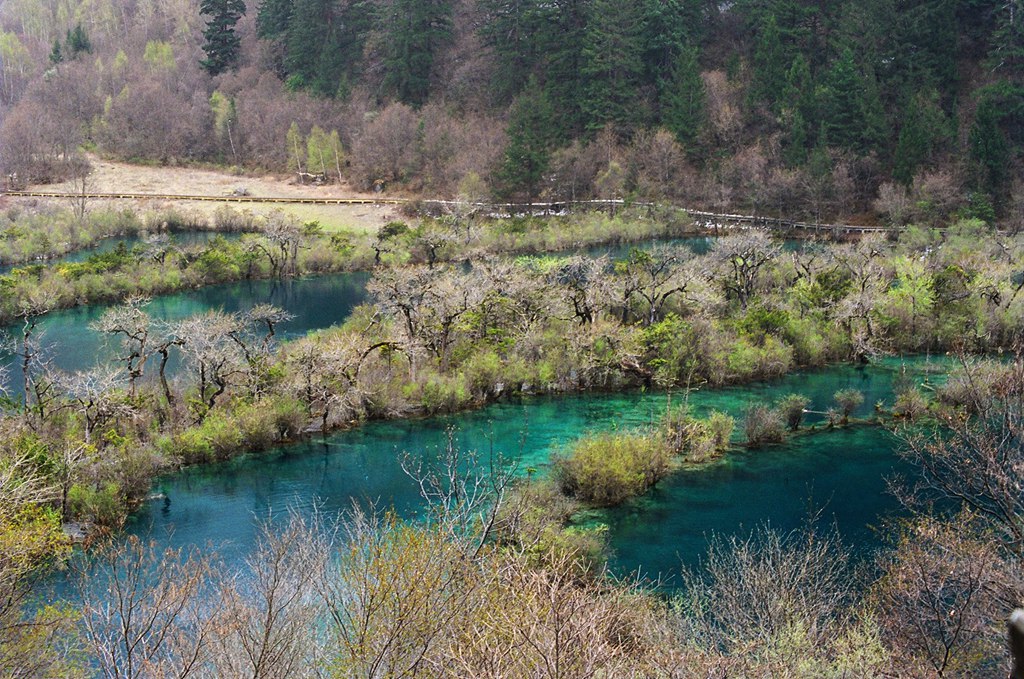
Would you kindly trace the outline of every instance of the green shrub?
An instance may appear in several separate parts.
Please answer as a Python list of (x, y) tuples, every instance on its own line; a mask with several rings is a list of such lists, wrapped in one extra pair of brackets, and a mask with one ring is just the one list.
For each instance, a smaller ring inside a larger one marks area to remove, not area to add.
[(169, 459), (176, 459), (185, 464), (191, 464), (214, 461), (215, 457), (211, 443), (198, 428), (192, 428), (184, 431), (172, 438), (161, 441), (159, 447)]
[(471, 395), (461, 375), (451, 377), (442, 375), (432, 375), (420, 386), (420, 403), (428, 413), (453, 412), (459, 409), (471, 400)]
[(910, 389), (900, 392), (896, 399), (893, 410), (893, 414), (897, 417), (913, 420), (922, 416), (928, 411), (928, 402), (924, 395), (917, 389)]
[(659, 438), (636, 434), (607, 433), (586, 437), (576, 442), (570, 449), (567, 455), (555, 457), (555, 471), (563, 492), (598, 506), (614, 506), (641, 494), (668, 472), (669, 452)]
[(864, 401), (864, 397), (863, 393), (855, 389), (845, 389), (835, 392), (833, 397), (837, 407), (842, 417), (842, 424), (848, 423), (850, 417), (856, 409), (862, 405)]
[(782, 443), (785, 439), (785, 431), (783, 421), (779, 413), (775, 410), (762, 405), (754, 405), (747, 409), (744, 422), (744, 428), (747, 446), (752, 448), (771, 443)]
[(495, 385), (503, 380), (503, 362), (496, 352), (484, 350), (474, 353), (461, 365), (470, 388), (474, 394), (478, 394), (482, 396), (489, 394), (494, 390)]
[(246, 404), (237, 408), (231, 422), (226, 420), (229, 425), (233, 424), (238, 433), (236, 450), (253, 451), (265, 450), (277, 440), (277, 431), (275, 419), (276, 414), (272, 405), (260, 402), (255, 404)]
[(664, 447), (673, 454), (684, 455), (688, 462), (702, 462), (713, 458), (728, 447), (734, 423), (733, 417), (715, 410), (707, 420), (693, 417), (687, 408), (683, 407), (668, 411), (661, 422), (660, 432)]
[(718, 411), (713, 411), (706, 420), (708, 429), (710, 430), (712, 440), (717, 450), (724, 450), (729, 446), (732, 434), (735, 427), (735, 419), (731, 416), (725, 413)]
[(792, 431), (798, 430), (803, 421), (805, 408), (809, 405), (810, 401), (807, 397), (797, 394), (789, 394), (779, 401), (777, 407), (786, 423), (786, 426)]
[(71, 516), (90, 520), (98, 525), (111, 527), (120, 525), (125, 515), (125, 507), (121, 497), (120, 489), (117, 483), (111, 481), (97, 487), (83, 484), (73, 484), (68, 493), (68, 508)]
[(273, 422), (278, 440), (286, 440), (298, 437), (303, 431), (307, 424), (306, 412), (299, 400), (282, 398), (275, 401), (273, 409)]

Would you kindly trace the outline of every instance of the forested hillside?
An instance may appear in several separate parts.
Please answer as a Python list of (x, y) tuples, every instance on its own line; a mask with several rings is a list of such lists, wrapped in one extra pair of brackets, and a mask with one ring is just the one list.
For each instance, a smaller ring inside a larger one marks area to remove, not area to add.
[(85, 171), (79, 153), (91, 149), (116, 158), (161, 163), (213, 163), (248, 170), (305, 171), (349, 180), (355, 187), (443, 196), (513, 199), (605, 197), (666, 200), (713, 209), (898, 223), (939, 224), (954, 216), (973, 216), (1015, 227), (1024, 221), (1024, 184), (1018, 179), (1024, 133), (1024, 3), (1019, 0), (740, 0), (729, 4), (700, 0), (261, 0), (7, 0), (0, 5), (0, 86), (2, 165), (24, 182), (42, 182)]

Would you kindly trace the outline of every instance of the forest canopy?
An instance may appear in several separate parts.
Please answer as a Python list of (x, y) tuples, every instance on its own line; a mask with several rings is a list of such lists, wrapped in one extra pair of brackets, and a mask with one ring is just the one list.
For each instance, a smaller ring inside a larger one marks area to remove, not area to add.
[(77, 150), (94, 149), (112, 157), (163, 163), (216, 163), (250, 170), (305, 171), (307, 138), (336, 131), (347, 161), (325, 172), (361, 188), (384, 186), (435, 196), (456, 196), (483, 177), (492, 196), (512, 198), (643, 198), (703, 207), (820, 218), (843, 216), (896, 224), (933, 224), (965, 216), (1016, 224), (1024, 209), (1018, 171), (1024, 134), (1024, 9), (1017, 0), (874, 0), (870, 2), (633, 0), (216, 0), (151, 3), (12, 0), (0, 8), (0, 132), (3, 168), (29, 182), (55, 181), (74, 171)]

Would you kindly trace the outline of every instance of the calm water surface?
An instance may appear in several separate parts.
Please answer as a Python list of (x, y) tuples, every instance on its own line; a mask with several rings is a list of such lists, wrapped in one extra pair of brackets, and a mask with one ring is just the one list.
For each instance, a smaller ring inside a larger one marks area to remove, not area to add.
[[(369, 279), (369, 272), (352, 273), (278, 281), (248, 281), (210, 286), (154, 298), (145, 310), (154, 318), (167, 321), (179, 320), (192, 315), (215, 309), (231, 312), (247, 310), (260, 303), (269, 303), (288, 310), (295, 318), (279, 326), (279, 337), (285, 339), (301, 336), (313, 330), (325, 328), (345, 320), (353, 308), (367, 300), (366, 285)], [(56, 367), (69, 372), (86, 370), (99, 364), (115, 361), (118, 351), (118, 344), (90, 327), (110, 305), (91, 305), (52, 312), (41, 319), (38, 325), (45, 349)], [(20, 394), (19, 376), (11, 353), (0, 353), (0, 364), (9, 366), (11, 373), (11, 391)], [(20, 328), (14, 325), (9, 331), (17, 337)]]
[[(319, 440), (217, 465), (189, 469), (160, 479), (154, 489), (164, 496), (149, 502), (132, 518), (128, 532), (153, 537), (165, 546), (214, 545), (231, 565), (239, 565), (250, 552), (260, 522), (285, 516), (289, 510), (307, 513), (318, 505), (329, 515), (351, 508), (353, 501), (393, 505), (402, 516), (414, 517), (424, 508), (413, 484), (400, 468), (400, 455), (434, 457), (444, 444), (446, 428), (454, 425), (460, 445), (486, 452), (493, 449), (517, 461), (519, 474), (532, 467), (545, 474), (551, 454), (586, 432), (643, 426), (660, 418), (668, 402), (665, 394), (628, 394), (533, 398), (501, 403), (464, 415), (407, 421), (377, 422)], [(598, 519), (609, 525), (615, 571), (673, 578), (683, 564), (694, 565), (705, 552), (709, 535), (745, 533), (765, 520), (782, 529), (798, 526), (813, 508), (858, 549), (870, 549), (879, 542), (871, 527), (899, 508), (886, 491), (886, 476), (910, 470), (895, 456), (895, 439), (877, 427), (858, 426), (799, 437), (787, 444), (758, 451), (737, 451), (710, 465), (684, 469), (664, 480), (647, 496), (624, 507), (600, 514)], [(697, 411), (724, 410), (740, 418), (745, 407), (795, 392), (811, 397), (813, 409), (825, 409), (838, 389), (857, 388), (865, 392), (865, 402), (857, 416), (870, 417), (875, 402), (892, 400), (892, 379), (904, 365), (894, 360), (866, 368), (836, 367), (815, 373), (793, 375), (777, 383), (694, 393), (690, 401)], [(923, 360), (906, 363), (919, 381)]]
[[(246, 281), (212, 286), (155, 297), (146, 311), (157, 320), (173, 321), (210, 310), (243, 311), (261, 303), (273, 304), (287, 310), (296, 318), (279, 326), (281, 339), (293, 338), (343, 322), (354, 307), (367, 300), (366, 285), (370, 277), (369, 271), (278, 281)], [(87, 370), (100, 364), (114, 361), (119, 353), (117, 344), (89, 327), (111, 305), (92, 305), (51, 312), (37, 326), (43, 337), (43, 344), (56, 367), (69, 372)], [(9, 390), (17, 397), (21, 394), (21, 380), (16, 361), (10, 353), (0, 351), (0, 365), (9, 367)], [(664, 242), (687, 247), (698, 253), (706, 252), (714, 239), (710, 237), (694, 237)], [(122, 240), (131, 247), (135, 241), (131, 239), (108, 239), (99, 248), (72, 254), (61, 261), (79, 261), (98, 251), (113, 249)], [(634, 245), (596, 247), (585, 251), (592, 256), (608, 254), (615, 258), (625, 257)], [(174, 235), (178, 241), (201, 242), (216, 234), (197, 232)], [(19, 337), (20, 327), (14, 325), (7, 330)], [(659, 241), (648, 241), (639, 245), (645, 248), (652, 247)], [(173, 375), (176, 366), (170, 365), (169, 372)]]

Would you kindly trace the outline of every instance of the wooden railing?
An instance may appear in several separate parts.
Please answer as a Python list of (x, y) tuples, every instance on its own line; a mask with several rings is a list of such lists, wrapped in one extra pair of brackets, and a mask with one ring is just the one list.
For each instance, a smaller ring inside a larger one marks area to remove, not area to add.
[(595, 209), (616, 210), (627, 206), (676, 209), (687, 214), (701, 227), (708, 229), (756, 228), (781, 232), (796, 231), (829, 233), (836, 235), (849, 234), (882, 233), (893, 230), (888, 227), (827, 223), (807, 222), (775, 217), (729, 213), (717, 213), (664, 204), (615, 200), (560, 201), (526, 203), (491, 203), (425, 199), (388, 198), (381, 196), (350, 198), (308, 197), (266, 197), (247, 195), (190, 195), (113, 192), (80, 193), (34, 190), (4, 192), (6, 196), (63, 199), (200, 201), (204, 202), (338, 205), (396, 205), (413, 204), (441, 211), (470, 210), (493, 215), (530, 214), (550, 215), (567, 213), (581, 207)]

